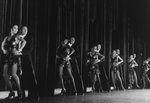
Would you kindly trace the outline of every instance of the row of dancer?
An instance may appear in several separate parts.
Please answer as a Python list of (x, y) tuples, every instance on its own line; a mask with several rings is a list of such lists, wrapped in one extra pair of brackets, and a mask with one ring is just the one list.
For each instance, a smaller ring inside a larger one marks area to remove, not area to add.
[[(70, 88), (67, 83), (68, 78), (70, 78), (71, 84), (73, 84), (73, 91), (70, 91), (74, 94), (77, 95), (77, 93), (85, 94), (84, 93), (84, 87), (82, 77), (80, 73), (79, 67), (78, 66), (77, 59), (80, 55), (79, 51), (78, 46), (75, 45), (75, 39), (76, 38), (72, 37), (69, 39), (65, 38), (61, 43), (62, 44), (58, 47), (56, 52), (57, 62), (59, 70), (59, 77), (62, 89), (61, 95), (62, 94), (64, 94), (68, 92), (68, 90), (66, 89)], [(92, 82), (92, 89), (95, 90), (95, 86), (97, 79), (100, 89), (98, 89), (102, 92), (103, 90), (101, 86), (101, 82), (99, 66), (99, 62), (103, 62), (105, 60), (105, 56), (101, 54), (100, 55), (101, 46), (100, 44), (91, 49), (91, 50), (88, 54), (88, 58), (87, 63), (91, 65), (90, 66), (89, 75)], [(108, 87), (107, 89), (109, 92), (109, 87), (108, 78), (105, 72), (104, 72), (105, 74)], [(99, 59), (100, 58), (102, 59)]]
[[(38, 97), (37, 88), (37, 82), (35, 76), (34, 70), (30, 53), (32, 50), (32, 46), (33, 42), (32, 41), (32, 37), (30, 36), (27, 37), (28, 29), (26, 26), (23, 26), (20, 30), (18, 26), (19, 25), (12, 25), (10, 28), (9, 35), (5, 37), (3, 41), (2, 40), (1, 48), (3, 52), (5, 59), (4, 57), (3, 75), (7, 88), (8, 86), (9, 94), (5, 99), (22, 99), (27, 96), (25, 94), (25, 89), (29, 90), (28, 91), (28, 96), (29, 98)], [(15, 96), (15, 93), (13, 89), (13, 84), (14, 82), (17, 87), (17, 96)], [(25, 38), (26, 37), (28, 38)]]
[[(17, 98), (22, 98), (24, 90), (22, 90), (24, 86), (21, 86), (20, 79), (22, 79), (18, 76), (17, 72), (20, 71), (20, 75), (24, 74), (25, 76), (25, 72), (27, 77), (28, 77), (27, 74), (31, 74), (32, 78), (28, 78), (29, 83), (28, 82), (29, 91), (29, 95), (31, 94), (38, 95), (36, 88), (37, 82), (35, 76), (33, 65), (31, 59), (31, 58), (28, 59), (30, 67), (31, 65), (31, 70), (22, 69), (20, 64), (24, 64), (24, 60), (23, 59), (25, 53), (25, 55), (32, 51), (32, 38), (30, 38), (30, 43), (28, 42), (24, 39), (27, 34), (27, 27), (23, 27), (18, 34), (18, 27), (19, 26), (15, 25), (14, 26), (10, 28), (10, 34), (6, 37), (4, 39), (2, 43), (1, 48), (6, 57), (5, 60), (3, 72), (4, 79), (10, 91), (9, 95), (7, 98), (9, 99), (15, 96), (12, 86), (10, 78), (11, 77), (13, 78), (18, 88), (18, 94)], [(74, 88), (73, 92), (76, 96), (78, 92), (79, 93), (83, 94), (84, 92), (84, 87), (82, 77), (78, 66), (77, 59), (80, 55), (79, 51), (78, 46), (75, 45), (75, 39), (76, 38), (72, 37), (69, 39), (64, 39), (59, 47), (58, 46), (57, 52), (57, 56), (59, 63), (59, 76), (61, 81), (62, 89), (62, 94), (66, 93), (67, 91), (65, 86), (66, 80), (64, 83), (64, 77), (66, 78), (70, 77)], [(95, 90), (95, 84), (97, 80), (100, 88), (100, 91), (103, 91), (101, 84), (100, 72), (98, 63), (102, 62), (104, 60), (105, 56), (101, 54), (100, 55), (101, 46), (100, 44), (91, 49), (91, 52), (88, 53), (89, 58), (88, 63), (90, 63), (90, 68), (89, 73), (92, 83), (92, 89)], [(119, 56), (120, 52), (120, 50), (118, 49), (112, 52), (112, 68), (113, 68), (111, 72), (114, 88), (116, 88), (116, 80), (119, 80), (120, 83), (123, 90), (124, 90), (123, 84), (121, 79), (120, 74), (118, 67), (123, 64), (123, 59)], [(137, 81), (137, 77), (135, 72), (134, 70), (138, 65), (135, 60), (136, 55), (135, 54), (130, 56), (129, 63), (129, 85), (131, 89), (132, 87), (133, 81), (135, 81), (137, 87), (139, 88)], [(150, 82), (149, 78), (147, 73), (149, 69), (149, 63), (150, 59), (148, 58), (147, 60), (143, 61), (143, 65), (144, 71), (142, 76), (142, 80), (144, 85), (145, 88), (146, 86), (146, 81)], [(23, 48), (30, 48), (30, 50), (26, 50)], [(66, 72), (67, 76), (62, 75)], [(25, 57), (29, 57), (31, 56), (27, 56)], [(109, 82), (108, 85), (109, 87)], [(30, 86), (33, 85), (35, 86)]]
[[(129, 64), (127, 73), (128, 73), (129, 82), (128, 89), (132, 89), (134, 84), (136, 88), (144, 88), (146, 87), (146, 83), (149, 82), (150, 84), (150, 78), (149, 80), (148, 72), (150, 68), (149, 61), (150, 63), (150, 58), (147, 59), (143, 61), (141, 68), (141, 73), (142, 71), (141, 77), (142, 78), (138, 80), (137, 74), (137, 70), (136, 70), (138, 67), (139, 66), (135, 59), (136, 58), (136, 54), (132, 54), (134, 55), (130, 55), (129, 58)], [(114, 88), (115, 90), (116, 88), (116, 81), (119, 81), (122, 89), (125, 90), (124, 86), (123, 85), (123, 75), (122, 77), (121, 77), (120, 73), (122, 70), (122, 68), (121, 68), (123, 64), (124, 61), (123, 60), (119, 55), (120, 54), (120, 50), (118, 49), (116, 50), (114, 50), (112, 54), (112, 70), (111, 72), (112, 80)], [(142, 85), (143, 83), (143, 87), (140, 87), (138, 82), (139, 80)], [(122, 72), (122, 76), (123, 74)]]
[[(140, 80), (139, 80), (138, 79), (136, 71), (137, 66), (138, 68), (138, 64), (135, 60), (136, 56), (136, 54), (132, 54), (134, 55), (130, 55), (129, 60), (129, 68), (128, 72), (129, 76), (129, 84), (128, 89), (132, 89), (133, 88), (133, 84), (135, 84), (136, 88), (144, 88), (142, 89), (146, 88), (147, 83), (150, 83), (150, 78), (149, 80), (148, 72), (150, 68), (150, 63), (149, 65), (150, 59), (150, 58), (148, 58), (142, 62), (141, 71), (141, 76)], [(138, 84), (138, 80), (139, 81), (140, 81), (141, 85), (142, 84), (144, 85), (140, 87)]]
[[(101, 80), (101, 74), (102, 76), (101, 72), (102, 68), (105, 72), (105, 68), (104, 67), (100, 68), (99, 67), (100, 63), (101, 65), (102, 63), (105, 59), (105, 56), (101, 54), (100, 55), (101, 46), (99, 43), (98, 45), (93, 47), (89, 53), (88, 51), (88, 58), (87, 62), (89, 65), (88, 64), (89, 68), (89, 76), (91, 80), (92, 84), (92, 91), (95, 91), (95, 85), (97, 81), (99, 86), (98, 91), (102, 91), (101, 92), (103, 91)], [(116, 89), (116, 81), (117, 79), (120, 83), (123, 90), (124, 90), (124, 89), (121, 77), (120, 78), (119, 66), (123, 63), (123, 59), (119, 56), (120, 52), (120, 51), (118, 48), (116, 51), (115, 49), (112, 53), (112, 57), (111, 55), (112, 60), (111, 71), (111, 76), (113, 84), (114, 89)], [(105, 82), (107, 82), (107, 88), (108, 86), (107, 90), (109, 91), (110, 87), (107, 75), (105, 73), (104, 77), (105, 75), (105, 78), (107, 78)]]
[[(80, 87), (80, 92), (83, 93), (84, 91), (84, 87), (81, 75), (80, 74), (79, 69), (76, 58), (80, 57), (79, 56), (79, 51), (77, 47), (76, 48), (74, 47), (75, 39), (73, 36), (72, 38), (68, 39), (65, 38), (61, 43), (61, 44), (57, 49), (57, 58), (59, 66), (59, 77), (61, 82), (62, 90), (62, 94), (66, 93), (67, 92), (66, 90), (70, 87), (65, 85), (67, 82), (68, 78), (72, 78), (70, 80), (73, 85), (73, 92), (76, 96), (78, 92), (77, 86), (78, 87)], [(101, 79), (101, 71), (99, 67), (99, 64), (104, 62), (103, 61), (105, 60), (105, 56), (100, 53), (101, 47), (101, 46), (99, 43), (98, 45), (93, 47), (89, 53), (88, 51), (88, 58), (87, 62), (89, 67), (89, 71), (88, 74), (91, 80), (92, 86), (92, 90), (95, 91), (95, 86), (97, 82), (98, 85), (98, 90), (102, 92), (103, 91)], [(121, 70), (120, 70), (124, 62), (120, 55), (120, 50), (118, 49), (112, 51), (111, 59), (111, 78), (114, 89), (117, 89), (118, 84), (116, 83), (119, 81), (120, 86), (124, 91), (125, 89), (123, 83), (123, 73), (121, 73)], [(127, 88), (132, 88), (134, 83), (135, 83), (136, 87), (139, 88), (137, 75), (135, 71), (135, 68), (137, 68), (138, 64), (135, 60), (136, 56), (136, 54), (132, 54), (134, 55), (130, 55), (129, 60), (129, 67), (128, 71), (129, 83), (129, 87)], [(145, 88), (147, 80), (148, 81), (150, 81), (147, 74), (149, 63), (150, 59), (148, 59), (143, 62), (143, 68), (145, 72), (143, 72), (142, 79)], [(106, 83), (108, 88), (107, 89), (109, 92), (110, 88), (110, 80), (109, 80), (104, 67), (103, 65), (104, 75), (107, 83)], [(74, 79), (78, 77), (80, 79), (76, 80), (78, 79)], [(78, 75), (75, 74), (77, 71)], [(79, 80), (80, 82), (77, 81)]]
[[(101, 72), (103, 68), (104, 73), (103, 71), (104, 75), (102, 76), (105, 76), (106, 80), (105, 82), (108, 82), (106, 83), (107, 85), (107, 91), (111, 90), (110, 89), (110, 84), (108, 79), (108, 75), (107, 77), (106, 72), (104, 67), (103, 65), (100, 69), (99, 67), (100, 63), (101, 65), (104, 60), (105, 60), (105, 56), (100, 53), (101, 47), (101, 46), (99, 43), (98, 45), (93, 47), (89, 53), (88, 51), (88, 58), (87, 62), (89, 65), (88, 64), (89, 68), (89, 76), (91, 80), (92, 84), (92, 91), (95, 91), (95, 85), (97, 81), (98, 83), (98, 91), (102, 92), (103, 90), (101, 81), (101, 77), (102, 73)], [(122, 89), (125, 90), (124, 88), (120, 74), (119, 67), (123, 64), (123, 60), (120, 56), (119, 53), (120, 55), (120, 51), (118, 48), (117, 50), (113, 50), (111, 57), (112, 58), (111, 63), (112, 61), (111, 66), (111, 77), (114, 89), (116, 89), (116, 80), (118, 80), (120, 82), (121, 86)]]
[[(99, 43), (96, 47), (95, 45), (88, 54), (88, 58), (87, 62), (89, 65), (89, 74), (92, 84), (92, 90), (95, 91), (95, 85), (97, 81), (99, 86), (98, 90), (103, 91), (101, 80), (101, 71), (103, 68), (105, 72), (105, 68), (103, 67), (99, 68), (99, 65), (105, 60), (105, 56), (101, 54), (100, 55), (101, 46)], [(113, 86), (113, 90), (114, 90), (120, 87), (124, 90), (125, 90), (123, 83), (123, 75), (122, 66), (124, 62), (120, 55), (120, 51), (118, 48), (117, 50), (113, 50), (112, 52), (111, 59), (112, 57), (111, 64), (111, 79)], [(128, 72), (129, 84), (128, 89), (132, 89), (134, 84), (135, 84), (136, 88), (140, 88), (140, 86), (138, 84), (138, 80), (136, 70), (137, 66), (138, 68), (138, 64), (135, 60), (136, 56), (136, 54), (134, 54), (129, 56), (129, 65)], [(150, 67), (149, 63), (150, 59), (149, 57), (148, 59), (144, 60), (142, 64), (142, 72), (141, 81), (144, 89), (146, 87), (146, 83), (149, 82), (150, 84), (150, 80), (148, 76), (148, 72), (150, 68)], [(110, 81), (107, 80), (109, 79), (106, 79), (108, 89), (107, 89), (109, 92), (110, 85)], [(102, 75), (106, 77), (104, 78), (108, 78), (104, 71), (103, 73), (106, 75)], [(120, 84), (120, 86), (117, 85)]]

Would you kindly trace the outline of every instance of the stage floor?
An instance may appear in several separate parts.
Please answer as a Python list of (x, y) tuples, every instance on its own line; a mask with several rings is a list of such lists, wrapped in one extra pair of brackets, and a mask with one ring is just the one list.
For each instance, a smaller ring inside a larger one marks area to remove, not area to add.
[[(36, 102), (41, 103), (150, 103), (150, 89), (134, 89), (132, 90), (126, 90), (124, 91), (120, 90), (108, 92), (98, 93), (100, 92), (90, 92), (83, 94), (85, 95), (70, 96), (66, 96), (56, 95), (56, 96), (40, 98), (40, 100), (5, 100), (1, 99), (0, 102), (1, 103), (38, 103)], [(0, 97), (2, 93), (3, 92), (0, 92)]]

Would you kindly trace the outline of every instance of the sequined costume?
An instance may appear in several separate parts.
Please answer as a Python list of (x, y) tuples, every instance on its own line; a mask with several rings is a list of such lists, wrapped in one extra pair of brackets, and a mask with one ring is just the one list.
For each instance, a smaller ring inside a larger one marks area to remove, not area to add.
[[(114, 58), (112, 58), (112, 71), (111, 70), (112, 82), (113, 82), (113, 85), (115, 90), (116, 89), (116, 86), (118, 84), (118, 80), (120, 83), (119, 83), (120, 85), (119, 87), (121, 86), (121, 87), (123, 90), (125, 90), (122, 82), (122, 80), (120, 76), (119, 66), (122, 65), (123, 62), (123, 60), (121, 60), (121, 58), (119, 56), (116, 56)], [(119, 64), (118, 64), (119, 63)], [(117, 87), (118, 87), (118, 86)]]
[(113, 70), (115, 74), (118, 70), (119, 72), (119, 67), (118, 66), (120, 65), (116, 66), (115, 65), (118, 61), (117, 57), (114, 57), (112, 60), (112, 72)]
[(70, 47), (68, 46), (62, 47), (64, 46), (60, 46), (57, 51), (57, 55), (59, 58), (59, 65), (64, 67), (65, 65), (67, 68), (71, 68), (71, 65), (69, 60), (65, 60), (65, 58), (69, 55), (71, 51), (72, 51), (74, 50)]
[(147, 73), (148, 72), (150, 68), (148, 62), (144, 62), (146, 63), (143, 63), (143, 72), (142, 77), (144, 86), (142, 87), (145, 88), (146, 86), (146, 82), (149, 82), (150, 84), (150, 80), (149, 77)]
[(135, 67), (133, 66), (134, 64), (133, 65), (134, 61), (133, 60), (129, 62), (129, 71), (128, 72), (130, 76), (129, 80), (130, 78), (130, 84), (131, 88), (133, 83), (134, 85), (134, 77), (135, 69), (134, 71)]
[(7, 49), (7, 54), (4, 56), (6, 56), (5, 61), (5, 63), (8, 63), (9, 65), (13, 65), (14, 63), (19, 65), (21, 62), (20, 55), (14, 55), (14, 51), (17, 50), (18, 50), (19, 46), (19, 40), (16, 40), (16, 36), (17, 34), (13, 36), (12, 37), (9, 41), (7, 37), (6, 41), (4, 49), (5, 48), (6, 51)]
[(101, 73), (99, 69), (99, 65), (100, 61), (99, 61), (101, 56), (100, 53), (96, 52), (92, 53), (91, 51), (88, 55), (89, 65), (90, 66), (89, 71), (89, 75), (91, 79), (92, 83), (92, 89), (94, 92), (95, 88), (96, 81), (98, 81), (99, 85), (99, 90), (102, 91), (103, 91), (101, 83), (100, 75)]
[(90, 72), (91, 72), (95, 74), (100, 74), (99, 65), (98, 63), (100, 63), (96, 61), (99, 59), (99, 53), (95, 53), (92, 55), (89, 54), (90, 66)]
[(132, 86), (135, 82), (136, 87), (139, 88), (140, 88), (138, 84), (137, 75), (135, 69), (138, 65), (134, 59), (130, 61), (129, 62), (129, 71), (128, 69), (129, 77), (129, 87), (127, 88), (132, 89), (133, 86)]

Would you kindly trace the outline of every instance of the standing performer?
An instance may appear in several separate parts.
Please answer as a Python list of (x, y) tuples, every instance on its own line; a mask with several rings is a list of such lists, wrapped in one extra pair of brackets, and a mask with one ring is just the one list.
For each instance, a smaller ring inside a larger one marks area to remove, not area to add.
[(21, 29), (20, 34), (23, 39), (24, 37), (27, 42), (26, 45), (23, 50), (22, 53), (21, 59), (22, 63), (22, 70), (23, 72), (21, 78), (20, 76), (21, 82), (21, 86), (23, 90), (24, 98), (25, 96), (25, 89), (29, 90), (28, 91), (28, 95), (27, 99), (39, 99), (38, 90), (37, 84), (37, 80), (35, 74), (35, 67), (34, 69), (32, 58), (30, 53), (32, 52), (33, 48), (33, 39), (30, 33), (30, 36), (28, 33), (28, 28), (25, 26), (24, 25)]
[[(106, 71), (104, 65), (105, 56), (100, 53), (101, 48), (101, 44), (98, 44), (97, 47), (97, 52), (101, 54), (101, 60), (99, 64), (100, 69), (101, 73), (100, 71), (101, 75), (99, 76), (102, 76), (102, 80), (105, 82), (101, 83), (104, 85), (101, 87), (105, 87), (102, 89), (107, 89), (108, 93), (110, 91), (110, 87), (108, 77), (106, 73)], [(107, 88), (106, 86), (107, 84)]]
[(78, 57), (79, 59), (80, 55), (80, 54), (78, 46), (76, 45), (75, 38), (73, 37), (71, 37), (69, 41), (69, 44), (68, 45), (76, 51), (70, 56), (71, 58), (70, 62), (71, 62), (73, 73), (75, 80), (77, 88), (77, 92), (81, 94), (82, 96), (84, 93), (84, 87), (82, 77), (80, 73), (79, 66), (77, 60)]
[(70, 61), (71, 60), (70, 56), (75, 52), (75, 50), (69, 46), (68, 45), (68, 39), (66, 39), (64, 40), (63, 41), (61, 45), (57, 50), (57, 54), (56, 52), (57, 56), (57, 58), (58, 58), (60, 62), (59, 71), (59, 75), (62, 87), (62, 93), (63, 95), (66, 91), (64, 84), (63, 77), (63, 71), (65, 70), (63, 70), (66, 65), (66, 68), (71, 79), (74, 87), (74, 94), (77, 95), (77, 91), (74, 79), (72, 72), (72, 69)]
[[(123, 74), (123, 70), (122, 69), (123, 61), (122, 63), (118, 65), (119, 70), (121, 79), (122, 79), (122, 83), (124, 81)], [(117, 55), (121, 57), (120, 54), (120, 50), (118, 49), (117, 48), (116, 53)]]
[(150, 62), (150, 58), (146, 59), (148, 60), (143, 61), (143, 72), (142, 76), (143, 86), (144, 84), (143, 89), (146, 88), (146, 82), (149, 82), (150, 84), (150, 80), (147, 73), (149, 71), (150, 67), (149, 62)]
[(22, 91), (21, 89), (19, 76), (17, 75), (18, 67), (19, 63), (20, 65), (20, 57), (22, 50), (26, 44), (26, 41), (17, 34), (18, 30), (18, 26), (16, 25), (14, 25), (11, 29), (10, 27), (10, 32), (9, 36), (5, 37), (2, 43), (1, 48), (6, 57), (5, 59), (5, 63), (3, 69), (3, 76), (7, 86), (8, 86), (10, 92), (7, 98), (5, 99), (10, 99), (15, 96), (15, 94), (12, 87), (12, 84), (9, 77), (10, 77), (11, 75), (14, 80), (17, 86), (18, 92), (17, 91), (18, 95), (16, 98), (17, 99), (21, 99), (23, 95), (22, 96)]
[[(89, 58), (88, 56), (89, 59), (86, 61), (91, 64), (90, 65), (89, 75), (91, 79), (92, 83), (92, 90), (95, 91), (95, 85), (96, 81), (98, 81), (100, 93), (101, 92), (103, 91), (101, 83), (100, 75), (99, 64), (105, 57), (99, 53), (99, 49), (101, 48), (97, 49), (97, 46), (94, 46), (91, 51), (91, 52), (88, 53)], [(101, 59), (98, 58), (101, 57)]]
[(134, 83), (135, 80), (135, 84), (137, 88), (140, 88), (138, 84), (137, 76), (135, 70), (135, 69), (138, 65), (136, 61), (135, 62), (136, 54), (132, 54), (134, 55), (130, 55), (129, 62), (129, 88), (130, 88), (134, 87), (132, 86)]
[(99, 43), (97, 46), (97, 53), (99, 53), (100, 55), (101, 57), (101, 62), (105, 60), (105, 56), (101, 54), (100, 54), (101, 47), (101, 45)]
[(111, 73), (113, 85), (114, 85), (114, 89), (116, 89), (116, 81), (119, 80), (120, 84), (122, 89), (125, 90), (120, 76), (119, 67), (118, 67), (122, 62), (123, 64), (123, 60), (118, 54), (117, 56), (116, 50), (113, 50), (112, 57), (112, 69)]

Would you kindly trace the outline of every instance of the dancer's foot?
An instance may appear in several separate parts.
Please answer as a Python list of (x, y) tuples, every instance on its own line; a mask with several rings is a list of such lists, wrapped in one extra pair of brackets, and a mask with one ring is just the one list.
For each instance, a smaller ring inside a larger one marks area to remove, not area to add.
[(92, 90), (93, 93), (95, 91), (95, 87), (93, 85)]
[(105, 92), (104, 91), (101, 87), (99, 91), (101, 92)]
[(84, 90), (82, 90), (81, 93), (81, 95), (84, 95)]
[(77, 91), (75, 89), (74, 94), (76, 97), (77, 95)]
[(20, 90), (20, 92), (18, 92), (18, 96), (14, 98), (17, 99), (22, 99), (23, 98), (23, 94)]
[(65, 95), (66, 94), (66, 90), (64, 89), (61, 90), (61, 95)]
[(125, 91), (125, 89), (122, 85), (122, 90)]
[(130, 86), (129, 84), (128, 89), (132, 89), (133, 88), (131, 84)]
[(9, 97), (4, 98), (6, 99), (10, 99), (14, 98), (15, 94), (14, 92), (10, 92), (8, 96)]
[(138, 85), (135, 86), (138, 88), (140, 88), (140, 86)]

